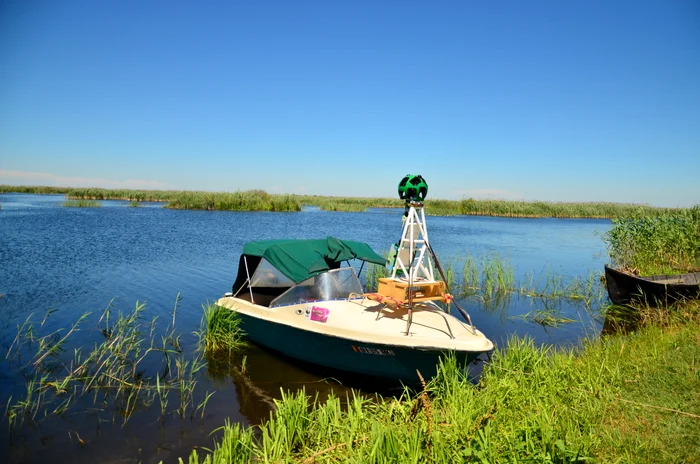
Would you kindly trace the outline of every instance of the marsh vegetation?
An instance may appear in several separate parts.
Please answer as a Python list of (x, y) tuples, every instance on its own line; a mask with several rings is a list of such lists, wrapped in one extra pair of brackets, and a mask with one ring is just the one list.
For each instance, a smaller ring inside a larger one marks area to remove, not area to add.
[[(404, 202), (397, 198), (363, 197), (339, 197), (314, 195), (270, 194), (262, 190), (223, 192), (86, 188), (17, 186), (0, 185), (0, 193), (12, 193), (63, 194), (74, 200), (116, 200), (160, 202), (167, 203), (167, 207), (178, 209), (228, 210), (235, 211), (300, 211), (303, 205), (315, 206), (328, 211), (362, 212), (370, 208), (404, 208)], [(663, 208), (646, 205), (605, 202), (547, 202), (465, 198), (460, 200), (427, 199), (425, 203), (426, 214), (440, 216), (465, 215), (516, 217), (593, 218), (627, 218), (640, 216), (655, 217), (668, 215), (683, 210), (675, 208)]]
[(93, 411), (101, 411), (102, 420), (127, 422), (136, 411), (155, 407), (159, 410), (161, 422), (172, 415), (191, 419), (195, 414), (202, 415), (212, 392), (196, 391), (199, 372), (206, 366), (208, 357), (230, 355), (244, 344), (236, 313), (209, 305), (205, 306), (200, 330), (195, 332), (198, 340), (193, 354), (188, 354), (175, 327), (177, 316), (178, 294), (170, 319), (165, 326), (156, 318), (146, 319), (146, 303), (137, 303), (130, 312), (117, 312), (111, 302), (101, 314), (92, 329), (95, 334), (93, 346), (76, 344), (73, 339), (76, 332), (89, 329), (90, 313), (84, 314), (68, 328), (50, 330), (52, 309), (40, 316), (32, 314), (19, 326), (5, 356), (5, 360), (23, 373), (26, 388), (24, 396), (9, 399), (6, 406), (6, 415), (12, 432), (20, 432), (25, 425), (34, 425), (53, 416), (64, 416), (76, 408), (84, 408), (91, 404)]
[(179, 209), (213, 210), (226, 211), (271, 211), (280, 212), (301, 210), (301, 205), (292, 195), (272, 195), (262, 190), (253, 190), (244, 192), (222, 193), (196, 192), (178, 192), (169, 198), (168, 208)]
[(202, 321), (200, 329), (196, 334), (198, 335), (198, 350), (202, 352), (207, 356), (215, 356), (232, 353), (245, 346), (244, 333), (240, 327), (241, 320), (237, 313), (228, 309), (218, 306), (212, 302), (202, 306), (203, 312)]
[(70, 207), (89, 208), (102, 207), (102, 202), (95, 200), (67, 200), (63, 202), (63, 207)]
[(678, 211), (661, 217), (649, 217), (641, 211), (633, 217), (613, 220), (613, 227), (602, 237), (607, 245), (612, 264), (618, 268), (630, 270), (643, 275), (668, 274), (691, 272), (700, 270), (700, 204), (692, 208)]

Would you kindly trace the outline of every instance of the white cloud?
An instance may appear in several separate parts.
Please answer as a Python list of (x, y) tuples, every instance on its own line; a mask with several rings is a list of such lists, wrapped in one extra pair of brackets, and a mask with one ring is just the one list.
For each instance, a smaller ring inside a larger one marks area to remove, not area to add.
[(113, 188), (138, 189), (166, 189), (167, 185), (155, 180), (139, 180), (135, 179), (123, 180), (113, 180), (98, 178), (74, 177), (63, 176), (47, 173), (0, 170), (0, 184), (17, 185), (35, 185), (69, 187), (90, 187)]

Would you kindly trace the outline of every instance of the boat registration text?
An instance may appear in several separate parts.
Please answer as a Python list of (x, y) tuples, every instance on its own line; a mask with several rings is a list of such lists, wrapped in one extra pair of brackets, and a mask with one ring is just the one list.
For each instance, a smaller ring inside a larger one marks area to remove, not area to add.
[(360, 353), (377, 355), (390, 356), (395, 356), (393, 350), (373, 348), (357, 346), (352, 346), (353, 350)]

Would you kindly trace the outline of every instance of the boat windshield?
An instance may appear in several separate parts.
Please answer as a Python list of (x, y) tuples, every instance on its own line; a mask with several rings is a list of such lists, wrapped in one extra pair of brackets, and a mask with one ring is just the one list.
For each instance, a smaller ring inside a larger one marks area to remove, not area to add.
[(295, 304), (314, 301), (327, 300), (347, 299), (351, 293), (357, 293), (362, 294), (362, 287), (353, 267), (347, 267), (326, 272), (310, 278), (294, 286), (272, 301), (270, 306), (279, 306)]

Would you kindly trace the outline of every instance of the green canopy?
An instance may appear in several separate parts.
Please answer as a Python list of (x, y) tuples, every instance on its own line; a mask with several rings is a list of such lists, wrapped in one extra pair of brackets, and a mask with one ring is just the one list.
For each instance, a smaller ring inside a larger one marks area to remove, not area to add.
[(365, 243), (334, 238), (329, 236), (325, 239), (295, 240), (273, 240), (250, 242), (244, 245), (243, 255), (262, 257), (297, 284), (311, 277), (335, 267), (334, 264), (353, 259), (357, 259), (385, 266), (386, 260), (375, 252)]

